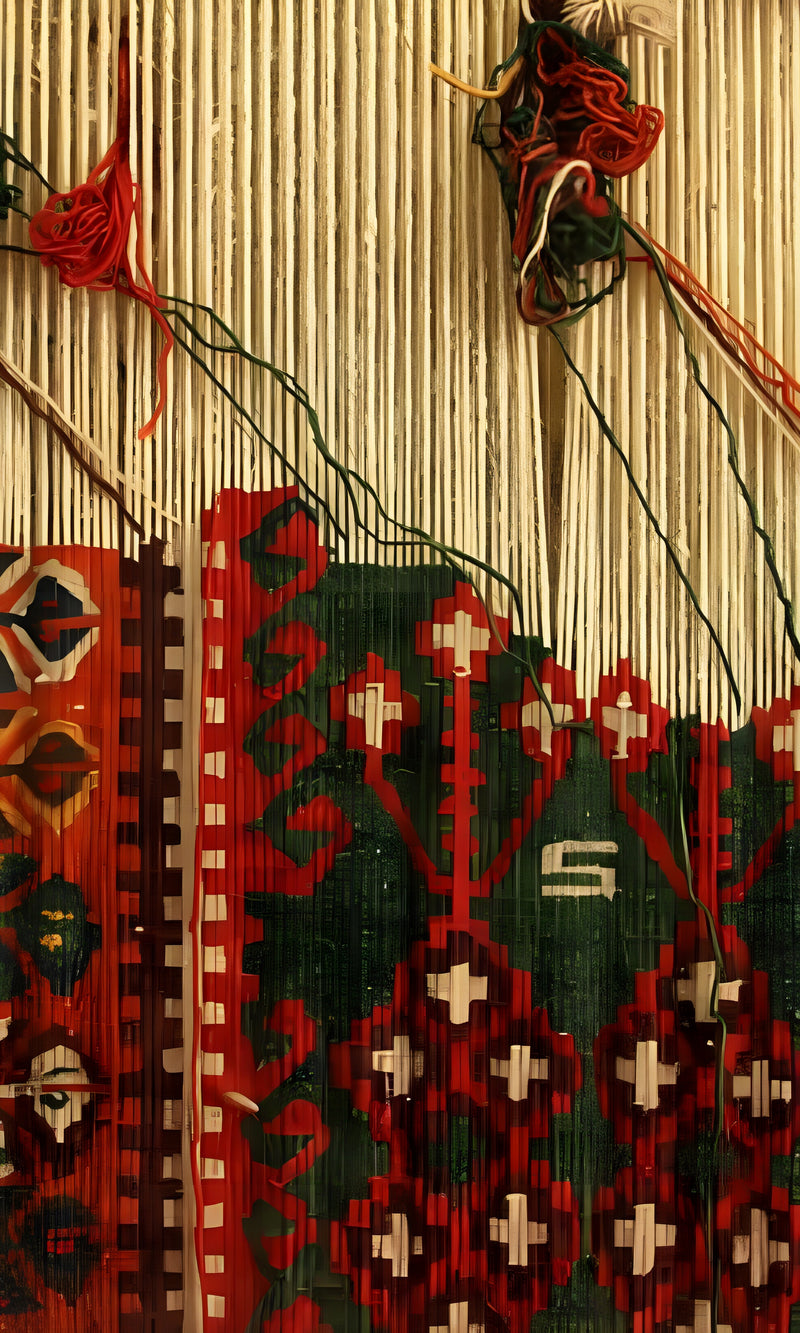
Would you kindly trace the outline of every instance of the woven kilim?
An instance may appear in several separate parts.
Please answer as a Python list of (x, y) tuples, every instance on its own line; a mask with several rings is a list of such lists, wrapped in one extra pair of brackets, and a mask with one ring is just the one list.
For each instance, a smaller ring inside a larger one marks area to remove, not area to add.
[[(164, 844), (163, 811), (152, 803), (161, 791), (162, 736), (154, 726), (163, 710), (163, 655), (142, 661), (150, 639), (163, 640), (163, 599), (170, 582), (158, 544), (143, 548), (140, 563), (121, 562), (117, 552), (60, 547), (0, 551), (0, 1141), (0, 1329), (137, 1333), (152, 1326), (144, 1317), (157, 1311), (161, 1330), (180, 1320), (182, 1267), (165, 1277), (164, 1251), (181, 1248), (181, 1233), (168, 1233), (162, 1197), (177, 1192), (167, 1184), (153, 1185), (164, 1096), (182, 1096), (180, 1070), (170, 1078), (163, 1069), (164, 1021), (150, 1013), (152, 993), (169, 992), (160, 968), (147, 965), (163, 934)], [(143, 961), (153, 981), (143, 988)], [(174, 1141), (180, 1157), (180, 1125)]]
[(195, 927), (199, 959), (198, 1249), (207, 1330), (379, 1330), (420, 1333), (563, 1329), (702, 1330), (746, 1333), (786, 1328), (799, 1290), (800, 1226), (796, 1158), (800, 970), (790, 950), (800, 761), (800, 697), (778, 702), (734, 735), (694, 719), (672, 719), (622, 661), (583, 701), (570, 674), (531, 641), (541, 693), (522, 663), (525, 647), (450, 567), (376, 568), (336, 563), (321, 544), (314, 515), (292, 489), (261, 494), (223, 492), (206, 518), (201, 813)]

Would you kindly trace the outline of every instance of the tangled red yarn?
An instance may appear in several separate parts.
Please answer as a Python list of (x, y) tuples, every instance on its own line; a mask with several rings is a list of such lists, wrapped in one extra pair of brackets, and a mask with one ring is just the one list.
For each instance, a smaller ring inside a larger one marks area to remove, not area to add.
[[(130, 88), (129, 51), (127, 37), (122, 37), (119, 48), (117, 137), (98, 165), (92, 170), (86, 182), (65, 193), (54, 193), (29, 224), (30, 240), (45, 267), (56, 266), (62, 284), (96, 290), (117, 290), (147, 305), (166, 338), (158, 362), (159, 397), (153, 416), (137, 435), (141, 440), (152, 434), (165, 406), (167, 360), (175, 339), (158, 305), (158, 296), (144, 265), (141, 203), (138, 189), (133, 183), (129, 160)], [(132, 220), (136, 221), (135, 273), (127, 254)]]
[[(521, 316), (532, 325), (546, 325), (575, 318), (609, 292), (624, 273), (625, 242), (611, 183), (641, 167), (654, 149), (665, 120), (659, 108), (634, 103), (630, 95), (628, 70), (617, 58), (593, 44), (565, 24), (539, 20), (522, 28), (516, 48), (495, 74), (498, 83), (491, 93), (492, 106), (499, 107), (499, 121), (486, 115), (488, 100), (478, 113), (473, 138), (486, 149), (499, 176), (511, 227), (512, 249), (519, 268), (517, 298)], [(590, 265), (607, 264), (601, 287), (595, 287)]]
[[(611, 178), (621, 178), (641, 167), (650, 155), (663, 128), (664, 116), (658, 108), (646, 104), (630, 108), (628, 85), (617, 73), (581, 56), (555, 27), (546, 31), (546, 40), (538, 42), (536, 78), (539, 84), (560, 90), (556, 106), (549, 114), (550, 124), (556, 128), (556, 139), (576, 157), (586, 159), (594, 169)], [(575, 126), (583, 126), (574, 142), (563, 143), (575, 135)]]

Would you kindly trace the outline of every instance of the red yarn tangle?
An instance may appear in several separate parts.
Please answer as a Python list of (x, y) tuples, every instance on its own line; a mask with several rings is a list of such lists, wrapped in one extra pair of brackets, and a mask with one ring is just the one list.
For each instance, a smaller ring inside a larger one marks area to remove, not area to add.
[[(564, 24), (541, 21), (522, 27), (516, 48), (496, 72), (492, 95), (478, 112), (473, 138), (486, 149), (499, 176), (511, 227), (512, 248), (519, 272), (517, 299), (522, 318), (533, 325), (546, 325), (577, 317), (611, 291), (624, 272), (625, 242), (611, 183), (640, 167), (652, 152), (664, 124), (663, 114), (655, 107), (635, 104), (630, 97), (628, 69), (617, 59)], [(606, 265), (601, 275), (592, 274), (592, 264)], [(490, 102), (500, 115), (486, 116)]]
[[(56, 266), (62, 283), (72, 288), (84, 287), (95, 290), (117, 290), (145, 304), (164, 334), (165, 343), (158, 360), (159, 399), (151, 419), (138, 433), (139, 440), (151, 436), (165, 405), (167, 360), (175, 339), (158, 305), (158, 296), (144, 265), (142, 212), (139, 190), (133, 183), (129, 159), (130, 83), (129, 43), (124, 34), (119, 44), (117, 137), (98, 165), (91, 172), (86, 182), (65, 193), (51, 195), (29, 224), (30, 241), (41, 256), (43, 267)], [(133, 218), (136, 223), (135, 271), (127, 252)]]
[(579, 55), (554, 27), (546, 32), (547, 41), (539, 41), (536, 75), (539, 84), (560, 89), (556, 107), (549, 115), (550, 122), (556, 129), (556, 137), (562, 147), (569, 141), (569, 149), (576, 157), (586, 159), (594, 169), (611, 178), (621, 178), (640, 168), (650, 155), (663, 128), (664, 116), (658, 108), (646, 105), (630, 106), (628, 85), (619, 74)]

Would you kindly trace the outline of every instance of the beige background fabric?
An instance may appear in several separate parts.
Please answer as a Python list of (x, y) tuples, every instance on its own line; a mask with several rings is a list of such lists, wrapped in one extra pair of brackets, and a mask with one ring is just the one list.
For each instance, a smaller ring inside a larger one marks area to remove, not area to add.
[[(601, 443), (548, 335), (524, 328), (516, 315), (507, 228), (492, 167), (470, 140), (474, 104), (430, 78), (430, 58), (480, 84), (514, 44), (518, 9), (483, 0), (333, 0), (285, 5), (236, 0), (210, 4), (155, 0), (130, 12), (134, 80), (133, 152), (146, 218), (145, 252), (158, 289), (211, 303), (250, 347), (296, 375), (317, 405), (331, 449), (373, 482), (393, 513), (499, 566), (522, 586), (528, 627), (554, 646), (588, 698), (599, 671), (628, 656), (667, 706), (729, 716), (728, 694), (706, 632), (692, 613), (608, 446)], [(666, 131), (649, 165), (620, 190), (622, 206), (688, 263), (790, 368), (797, 362), (796, 183), (800, 132), (789, 111), (800, 99), (800, 10), (778, 0), (694, 0), (677, 6), (674, 46), (631, 32), (616, 47), (631, 65), (633, 94), (666, 110)], [(259, 487), (281, 480), (281, 469), (181, 351), (171, 359), (169, 407), (153, 441), (138, 443), (135, 430), (152, 411), (159, 334), (146, 311), (115, 295), (66, 291), (35, 259), (3, 255), (0, 347), (87, 435), (140, 521), (188, 556), (198, 515), (220, 485)], [(574, 354), (596, 391), (732, 660), (746, 706), (786, 692), (792, 670), (770, 581), (725, 461), (725, 442), (687, 375), (655, 281), (636, 265), (624, 286), (569, 335)], [(5, 0), (0, 45), (1, 121), (60, 190), (84, 178), (114, 136), (116, 45), (121, 6), (88, 0)], [(118, 542), (117, 518), (5, 389), (0, 395), (0, 537), (6, 541)], [(693, 341), (738, 430), (745, 471), (791, 589), (799, 585), (795, 522), (799, 443), (774, 427), (695, 330)], [(276, 444), (334, 504), (343, 502), (290, 402), (260, 373), (218, 367)], [(348, 558), (383, 558), (373, 542), (350, 540)], [(26, 180), (28, 203), (39, 207), (44, 192)], [(25, 239), (16, 223), (1, 225), (8, 241)]]

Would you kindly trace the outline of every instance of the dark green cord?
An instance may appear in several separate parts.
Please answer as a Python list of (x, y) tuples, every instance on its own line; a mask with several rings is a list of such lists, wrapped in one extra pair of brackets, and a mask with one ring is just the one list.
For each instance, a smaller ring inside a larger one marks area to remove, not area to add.
[(567, 364), (581, 384), (587, 402), (598, 423), (602, 433), (621, 460), (628, 479), (652, 527), (664, 545), (670, 560), (695, 610), (707, 629), (720, 657), (735, 700), (737, 712), (741, 710), (741, 697), (728, 658), (713, 624), (701, 609), (696, 595), (667, 536), (662, 529), (632, 471), (629, 461), (608, 422), (592, 394), (586, 379), (578, 369), (555, 326), (550, 326), (550, 332), (560, 347)]
[(32, 172), (51, 195), (55, 193), (54, 188), (34, 164), (24, 155), (13, 137), (0, 130), (0, 166), (7, 160), (27, 171)]
[[(422, 545), (434, 551), (461, 574), (469, 579), (469, 573), (461, 568), (459, 562), (470, 565), (497, 581), (510, 593), (522, 628), (524, 619), (521, 595), (513, 582), (490, 564), (458, 548), (439, 542), (423, 530), (394, 518), (387, 512), (374, 488), (356, 472), (339, 462), (327, 447), (318, 417), (305, 390), (293, 376), (247, 350), (233, 332), (211, 307), (174, 296), (160, 295), (159, 300), (200, 310), (226, 335), (231, 345), (215, 344), (204, 338), (194, 324), (178, 309), (163, 309), (162, 313), (183, 325), (197, 342), (214, 353), (240, 356), (251, 364), (267, 371), (302, 407), (306, 414), (316, 447), (326, 462), (342, 480), (353, 510), (356, 526), (382, 546)], [(177, 342), (188, 352), (194, 362), (204, 370), (215, 386), (256, 432), (260, 439), (276, 454), (326, 513), (337, 533), (344, 539), (344, 533), (334, 520), (329, 508), (302, 480), (298, 471), (286, 462), (279, 450), (260, 429), (251, 415), (245, 410), (183, 337), (173, 328)], [(372, 499), (381, 518), (399, 531), (410, 534), (411, 541), (383, 538), (372, 533), (362, 517), (353, 482)], [(548, 698), (542, 687), (533, 664), (527, 637), (522, 633), (523, 657), (504, 647), (503, 651), (525, 669), (546, 709), (553, 726), (557, 725)], [(492, 632), (499, 641), (494, 619), (480, 591), (474, 589), (486, 611)]]
[(777, 567), (772, 539), (760, 522), (756, 506), (740, 472), (737, 440), (732, 428), (720, 404), (703, 381), (698, 361), (691, 347), (660, 256), (644, 235), (623, 219), (621, 224), (643, 249), (652, 263), (668, 306), (676, 325), (696, 384), (718, 417), (728, 440), (728, 461), (747, 508), (754, 531), (763, 543), (766, 563), (772, 577), (778, 598), (784, 609), (785, 631), (796, 656), (800, 660), (800, 646), (794, 622), (794, 611)]

